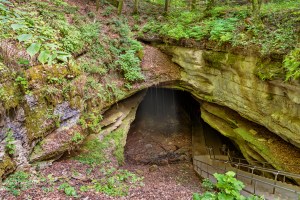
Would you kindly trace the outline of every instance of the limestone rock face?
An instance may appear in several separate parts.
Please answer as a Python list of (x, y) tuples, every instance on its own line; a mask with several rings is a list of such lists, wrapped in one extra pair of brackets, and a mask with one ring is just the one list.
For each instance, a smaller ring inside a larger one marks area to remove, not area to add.
[(300, 166), (300, 149), (283, 140), (278, 136), (271, 132), (266, 128), (248, 120), (242, 117), (236, 112), (226, 107), (220, 106), (216, 104), (204, 102), (201, 106), (201, 115), (202, 119), (215, 129), (225, 136), (231, 139), (238, 147), (248, 162), (254, 165), (258, 165), (257, 161), (261, 163), (267, 162), (276, 169), (293, 172), (294, 173), (300, 173), (299, 164)]
[(54, 111), (54, 115), (59, 116), (59, 121), (60, 127), (46, 136), (42, 141), (35, 146), (33, 152), (30, 156), (30, 161), (32, 162), (44, 160), (51, 158), (56, 158), (54, 157), (61, 156), (66, 150), (71, 150), (73, 146), (81, 143), (85, 135), (82, 130), (81, 126), (77, 125), (78, 119), (79, 121), (79, 116), (80, 112), (76, 109), (71, 108), (68, 102), (64, 102), (61, 104), (57, 105)]
[[(282, 138), (300, 148), (300, 83), (286, 83), (282, 80), (264, 81), (259, 79), (256, 74), (257, 68), (263, 62), (260, 58), (248, 56), (235, 55), (230, 53), (207, 51), (173, 46), (169, 47), (163, 46), (161, 48), (173, 57), (172, 60), (181, 66), (181, 81), (179, 87), (183, 88), (189, 91), (196, 97), (205, 101), (211, 102), (228, 107), (237, 112), (243, 117), (263, 126), (275, 133)], [(279, 64), (276, 62), (270, 62), (268, 65)]]

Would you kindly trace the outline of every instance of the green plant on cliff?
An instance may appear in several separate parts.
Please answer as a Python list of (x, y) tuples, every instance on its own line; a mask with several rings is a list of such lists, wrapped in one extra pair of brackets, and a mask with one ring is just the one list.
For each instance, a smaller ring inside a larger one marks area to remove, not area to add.
[(0, 100), (2, 101), (6, 101), (10, 98), (9, 97), (7, 93), (4, 88), (4, 87), (1, 86), (0, 89)]
[[(215, 186), (217, 190), (215, 191), (208, 191), (202, 194), (194, 193), (193, 196), (193, 200), (208, 200), (206, 199), (215, 200), (223, 199), (234, 200), (263, 200), (264, 198), (265, 197), (251, 196), (247, 197), (243, 196), (240, 192), (244, 188), (244, 184), (240, 181), (235, 178), (235, 173), (231, 171), (221, 174), (215, 173), (214, 176), (217, 180), (217, 182)], [(211, 189), (211, 187), (208, 188)]]
[(283, 64), (284, 67), (287, 72), (286, 75), (286, 80), (297, 79), (300, 77), (300, 47), (298, 47), (291, 51), (285, 58)]
[(75, 159), (81, 162), (81, 163), (88, 164), (94, 166), (106, 161), (106, 159), (104, 153), (104, 149), (107, 148), (108, 145), (103, 142), (100, 142), (98, 138), (93, 138), (95, 139), (89, 139), (82, 144), (81, 148), (83, 152), (76, 156)]
[(9, 129), (6, 134), (5, 143), (5, 150), (9, 155), (13, 155), (15, 152), (16, 147), (15, 144), (15, 138), (13, 137), (13, 133), (11, 129)]
[(15, 80), (18, 85), (20, 86), (22, 91), (26, 94), (30, 94), (29, 86), (28, 81), (27, 79), (21, 76), (18, 76)]
[(83, 137), (79, 132), (75, 132), (71, 139), (71, 140), (74, 144), (78, 144), (79, 143), (84, 139), (84, 135)]

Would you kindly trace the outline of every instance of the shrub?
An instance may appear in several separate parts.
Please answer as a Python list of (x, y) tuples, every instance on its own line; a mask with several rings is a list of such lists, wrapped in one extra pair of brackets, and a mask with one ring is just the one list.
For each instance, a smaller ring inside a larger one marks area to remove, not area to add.
[[(244, 188), (244, 184), (240, 181), (238, 181), (235, 177), (234, 179), (235, 173), (231, 171), (228, 172), (224, 174), (221, 174), (215, 173), (214, 176), (217, 180), (217, 184), (215, 185), (217, 189), (215, 192), (208, 191), (204, 193), (201, 195), (197, 193), (193, 193), (193, 200), (208, 200), (206, 199), (213, 200), (225, 199), (232, 200), (234, 199), (239, 200), (262, 200), (265, 198), (261, 197), (254, 196), (244, 197), (244, 196), (240, 194), (241, 190)], [(209, 182), (205, 178), (205, 183)]]
[(294, 79), (294, 80), (299, 78), (300, 76), (300, 48), (297, 48), (293, 50), (285, 57), (283, 64), (284, 69), (285, 67), (286, 73), (286, 80)]
[(120, 55), (118, 60), (116, 62), (120, 67), (124, 74), (125, 79), (130, 82), (133, 82), (137, 81), (145, 79), (144, 78), (141, 72), (140, 66), (140, 62), (139, 58), (135, 55), (135, 51), (131, 50), (128, 50), (125, 54)]

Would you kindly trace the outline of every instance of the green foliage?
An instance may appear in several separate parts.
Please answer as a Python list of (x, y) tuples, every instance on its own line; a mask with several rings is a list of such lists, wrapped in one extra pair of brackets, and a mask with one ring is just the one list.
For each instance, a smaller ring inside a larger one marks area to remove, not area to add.
[(22, 171), (18, 171), (11, 175), (5, 180), (4, 184), (3, 184), (5, 188), (15, 196), (16, 196), (20, 195), (21, 191), (23, 191), (30, 188), (32, 185), (32, 181), (28, 178), (31, 176), (27, 173)]
[(110, 16), (113, 11), (115, 10), (114, 7), (110, 6), (109, 6), (107, 7), (106, 7), (102, 15), (106, 17)]
[(126, 196), (130, 187), (135, 187), (140, 184), (142, 184), (141, 182), (143, 179), (143, 177), (139, 177), (136, 175), (126, 170), (122, 170), (120, 169), (118, 170), (114, 168), (110, 168), (102, 167), (99, 171), (105, 176), (99, 180), (94, 180), (93, 183), (94, 181), (93, 189), (97, 192), (102, 192), (110, 196), (116, 196), (120, 197), (122, 196)]
[(210, 180), (206, 178), (206, 180), (205, 178), (202, 182), (202, 186), (206, 191), (210, 191), (214, 189), (215, 186), (214, 185)]
[(116, 129), (118, 130), (114, 131), (107, 136), (106, 139), (107, 141), (112, 140), (114, 141), (115, 149), (113, 153), (117, 160), (120, 165), (124, 163), (124, 149), (126, 137), (123, 129)]
[[(214, 176), (217, 180), (216, 189), (218, 189), (214, 192), (210, 191), (208, 191), (202, 194), (201, 195), (197, 193), (193, 194), (193, 200), (207, 200), (205, 199), (216, 200), (220, 199), (229, 200), (262, 200), (265, 198), (261, 197), (254, 196), (244, 197), (244, 196), (240, 194), (241, 190), (244, 188), (244, 184), (240, 181), (238, 181), (235, 177), (234, 179), (235, 173), (231, 171), (228, 172), (224, 174), (221, 174), (215, 173)], [(209, 185), (208, 188), (210, 190), (212, 189), (210, 181), (207, 181), (206, 178), (204, 183), (205, 185)]]
[(72, 142), (76, 144), (81, 143), (79, 142), (83, 141), (84, 138), (85, 137), (78, 132), (75, 132), (72, 138), (71, 139)]
[(83, 114), (81, 118), (80, 117), (80, 122), (83, 127), (88, 129), (90, 133), (100, 133), (101, 129), (100, 121), (103, 119), (102, 115), (92, 112), (88, 112), (90, 113)]
[(120, 67), (124, 73), (124, 76), (127, 81), (132, 82), (143, 80), (144, 78), (141, 72), (140, 65), (140, 61), (138, 57), (136, 57), (135, 52), (132, 50), (128, 50), (125, 54), (121, 54), (116, 62)]
[(209, 39), (218, 41), (223, 42), (228, 42), (232, 40), (234, 32), (236, 28), (236, 26), (238, 19), (236, 18), (229, 18), (225, 19), (219, 19), (212, 21), (206, 24), (210, 27), (210, 37)]
[(3, 89), (5, 88), (1, 86), (0, 89), (0, 100), (3, 101), (7, 101), (9, 98), (7, 93), (5, 89)]
[(234, 178), (235, 174), (234, 172), (230, 171), (225, 174), (214, 174), (214, 176), (217, 180), (217, 182), (216, 186), (220, 191), (221, 194), (219, 195), (221, 196), (229, 198), (229, 197), (240, 198), (240, 191), (243, 189), (244, 185), (241, 181), (239, 181)]
[(6, 134), (5, 143), (5, 149), (6, 153), (10, 154), (8, 155), (13, 155), (15, 152), (16, 147), (14, 141), (15, 143), (15, 140), (13, 136), (13, 133), (11, 129), (9, 129)]
[(80, 190), (81, 192), (85, 192), (89, 191), (90, 187), (85, 185), (81, 185), (83, 186), (80, 186)]
[(67, 183), (65, 183), (61, 184), (58, 188), (59, 190), (63, 190), (66, 195), (68, 196), (72, 196), (76, 197), (77, 195), (76, 189)]
[(283, 67), (285, 68), (286, 72), (286, 81), (289, 80), (293, 79), (294, 80), (299, 78), (300, 76), (300, 48), (296, 48), (290, 52), (285, 58), (283, 62)]
[(286, 53), (295, 47), (299, 39), (299, 35), (296, 28), (300, 18), (299, 11), (296, 10), (300, 7), (300, 3), (295, 1), (280, 1), (272, 3), (267, 3), (262, 5), (261, 14), (261, 23), (257, 23), (254, 19), (251, 18), (251, 13), (247, 6), (233, 5), (222, 5), (220, 4), (205, 12), (206, 15), (201, 14), (201, 11), (188, 11), (181, 9), (172, 10), (166, 19), (158, 21), (150, 20), (144, 26), (139, 34), (145, 33), (149, 33), (172, 39), (178, 40), (182, 39), (211, 40), (221, 44), (225, 42), (232, 44), (234, 46), (244, 46), (246, 49), (249, 45), (259, 47), (261, 54), (265, 55), (273, 53)]
[(96, 139), (89, 140), (85, 142), (84, 143), (82, 147), (83, 153), (75, 157), (75, 159), (85, 164), (94, 165), (100, 164), (107, 159), (105, 158), (103, 150), (108, 147), (108, 144), (99, 141), (98, 138), (94, 138)]
[(21, 76), (18, 76), (15, 80), (17, 84), (21, 87), (22, 91), (26, 94), (30, 94), (29, 86), (28, 84), (28, 80), (25, 78)]
[(93, 166), (97, 165), (102, 164), (108, 160), (105, 156), (105, 150), (113, 144), (115, 149), (113, 153), (116, 158), (121, 165), (124, 161), (124, 147), (125, 143), (124, 132), (123, 130), (117, 130), (105, 136), (101, 142), (98, 138), (94, 138), (92, 139), (88, 138), (83, 144), (81, 147), (83, 153), (80, 154), (75, 157), (75, 159), (83, 163), (88, 164)]
[(42, 16), (38, 16), (36, 12), (27, 12), (25, 9), (21, 11), (12, 7), (15, 7), (11, 5), (6, 8), (5, 12), (2, 12), (2, 18), (5, 19), (0, 21), (0, 28), (5, 27), (1, 36), (4, 38), (14, 38), (19, 41), (24, 48), (26, 48), (28, 54), (32, 57), (39, 53), (38, 60), (43, 64), (47, 63), (51, 64), (58, 61), (67, 62), (69, 57), (71, 56), (69, 53), (62, 51), (60, 45), (57, 40), (53, 39), (58, 35), (58, 31), (49, 24), (45, 24), (44, 19), (43, 21)]

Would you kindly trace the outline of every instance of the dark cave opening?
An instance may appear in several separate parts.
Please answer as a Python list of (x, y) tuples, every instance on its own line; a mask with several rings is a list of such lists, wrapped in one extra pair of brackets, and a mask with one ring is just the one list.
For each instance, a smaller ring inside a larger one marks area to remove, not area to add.
[[(213, 146), (215, 154), (222, 154), (221, 150), (221, 146), (225, 144), (228, 148), (236, 150), (234, 144), (227, 138), (212, 128), (202, 120), (200, 109), (201, 102), (199, 102), (188, 92), (177, 90), (152, 87), (148, 89), (147, 93), (138, 108), (135, 120), (131, 125), (130, 131), (127, 136), (127, 140), (125, 148), (125, 157), (127, 162), (133, 162), (143, 164), (154, 164), (161, 165), (180, 162), (190, 162), (193, 155), (199, 153), (206, 154), (205, 150), (205, 146)], [(203, 152), (197, 150), (200, 146)]]

